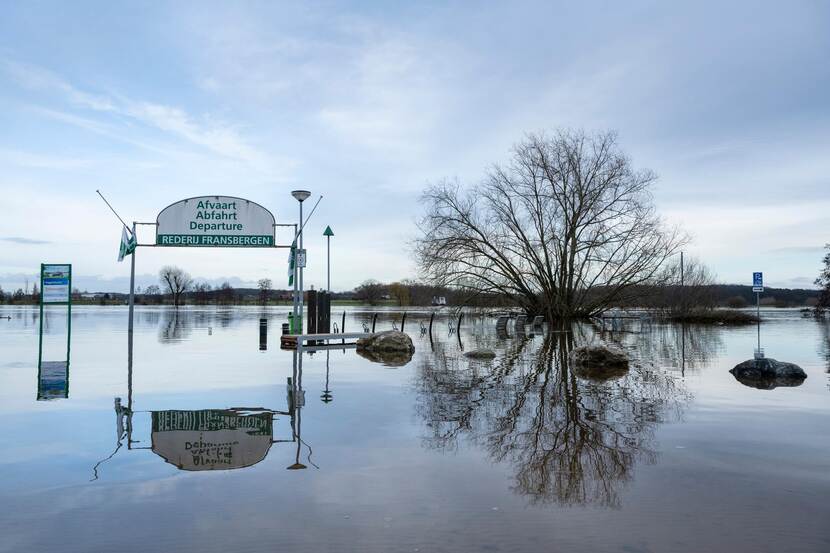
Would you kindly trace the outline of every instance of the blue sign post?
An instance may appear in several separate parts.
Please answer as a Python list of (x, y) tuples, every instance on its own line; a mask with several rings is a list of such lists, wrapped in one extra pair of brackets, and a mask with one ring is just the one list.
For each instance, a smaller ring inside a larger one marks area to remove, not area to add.
[(763, 272), (753, 272), (753, 292), (763, 292)]
[(756, 315), (760, 321), (760, 293), (764, 292), (763, 281), (763, 272), (753, 272), (753, 286), (752, 290), (756, 293)]

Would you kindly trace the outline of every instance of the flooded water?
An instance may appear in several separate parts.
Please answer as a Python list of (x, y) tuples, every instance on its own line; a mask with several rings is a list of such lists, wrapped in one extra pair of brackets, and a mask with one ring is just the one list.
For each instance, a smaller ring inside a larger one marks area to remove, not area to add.
[[(67, 324), (60, 308), (52, 308), (45, 319), (40, 374), (38, 370), (40, 320), (36, 309), (0, 307), (0, 337), (0, 499), (0, 552), (195, 551), (202, 552), (337, 551), (790, 552), (830, 552), (830, 323), (801, 318), (797, 312), (770, 313), (759, 334), (765, 356), (800, 365), (809, 376), (800, 386), (757, 389), (739, 382), (727, 371), (755, 354), (759, 338), (756, 328), (676, 326), (630, 321), (609, 331), (582, 324), (571, 331), (498, 337), (494, 320), (465, 315), (459, 333), (446, 313), (435, 318), (432, 342), (424, 331), (430, 312), (409, 312), (405, 328), (417, 346), (411, 362), (397, 368), (371, 362), (350, 349), (297, 353), (279, 350), (279, 334), (287, 308), (188, 308), (177, 313), (163, 308), (138, 308), (130, 370), (126, 308), (74, 308), (67, 367)], [(604, 381), (579, 378), (568, 366), (566, 356), (573, 345), (600, 339), (625, 347), (636, 361), (625, 376)], [(366, 310), (348, 309), (345, 331), (357, 331), (372, 319)], [(485, 346), (498, 354), (494, 360), (469, 360), (460, 352)], [(400, 326), (400, 313), (382, 312), (377, 330)]]

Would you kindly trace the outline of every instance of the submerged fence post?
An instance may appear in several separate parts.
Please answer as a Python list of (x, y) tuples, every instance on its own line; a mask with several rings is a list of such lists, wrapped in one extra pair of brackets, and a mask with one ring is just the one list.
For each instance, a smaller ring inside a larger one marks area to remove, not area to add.
[(372, 333), (375, 333), (375, 330), (377, 318), (377, 313), (375, 313), (373, 314), (372, 325)]
[(461, 320), (462, 320), (463, 313), (460, 312), (459, 315), (456, 327), (456, 333), (458, 333), (460, 329)]
[(401, 327), (400, 331), (404, 333), (404, 329), (407, 313), (408, 312), (404, 312), (402, 316)]

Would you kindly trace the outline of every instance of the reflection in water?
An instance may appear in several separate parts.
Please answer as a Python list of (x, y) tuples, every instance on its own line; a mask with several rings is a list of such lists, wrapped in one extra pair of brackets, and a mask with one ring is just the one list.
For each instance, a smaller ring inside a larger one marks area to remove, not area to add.
[(187, 310), (170, 309), (164, 312), (162, 322), (159, 328), (159, 343), (173, 343), (180, 342), (188, 338), (191, 333), (195, 321), (191, 312)]
[[(71, 343), (71, 307), (68, 308), (64, 316), (60, 317), (64, 322), (63, 328), (65, 328), (66, 338), (65, 344), (62, 343), (60, 360), (44, 361), (44, 340), (54, 342), (59, 337), (49, 336), (54, 333), (52, 321), (54, 314), (50, 314), (50, 310), (41, 307), (38, 346), (38, 364), (37, 393), (36, 397), (38, 401), (46, 401), (56, 399), (69, 399), (69, 374)], [(54, 352), (54, 348), (48, 348), (49, 352)]]
[(646, 321), (639, 321), (636, 330), (610, 331), (606, 329), (600, 331), (601, 338), (636, 350), (641, 358), (652, 360), (661, 367), (668, 369), (677, 368), (684, 377), (687, 370), (696, 371), (710, 364), (725, 348), (723, 340), (723, 327), (689, 324), (676, 325)]
[(176, 411), (155, 411), (151, 413), (152, 419), (151, 450), (181, 470), (222, 470), (242, 468), (258, 463), (265, 458), (271, 446), (273, 437), (273, 412), (264, 410), (254, 413), (245, 413), (235, 409), (222, 410)]
[(565, 505), (594, 504), (612, 507), (620, 506), (618, 488), (632, 478), (633, 467), (637, 461), (652, 463), (656, 460), (653, 441), (656, 428), (663, 421), (677, 417), (690, 396), (675, 379), (665, 373), (638, 363), (633, 364), (629, 374), (619, 380), (604, 383), (581, 380), (568, 367), (568, 355), (575, 342), (584, 343), (590, 330), (580, 326), (574, 328), (575, 333), (551, 333), (546, 336), (539, 347), (532, 351), (534, 342), (528, 340), (512, 342), (499, 360), (493, 363), (468, 362), (439, 352), (420, 364), (417, 382), (419, 411), (431, 433), (424, 440), (427, 446), (443, 450), (458, 448), (460, 440), (467, 439), (486, 450), (494, 461), (510, 463), (514, 468), (514, 492), (530, 497), (531, 502)]
[(830, 373), (830, 320), (825, 319), (821, 319), (819, 323), (822, 330), (823, 339), (820, 353), (824, 359), (827, 367), (825, 372)]
[[(180, 470), (195, 471), (229, 470), (248, 467), (263, 461), (274, 443), (288, 442), (297, 443), (294, 463), (286, 468), (293, 470), (307, 468), (300, 460), (303, 445), (308, 450), (306, 461), (315, 467), (320, 468), (311, 461), (312, 449), (301, 437), (301, 412), (305, 402), (305, 392), (302, 387), (302, 353), (293, 352), (293, 374), (287, 380), (287, 409), (283, 411), (255, 408), (229, 408), (225, 409), (133, 411), (133, 387), (132, 340), (128, 344), (128, 399), (125, 407), (120, 398), (115, 398), (116, 428), (116, 444), (112, 453), (94, 465), (92, 481), (98, 479), (101, 465), (115, 456), (126, 443), (127, 450), (149, 449)], [(150, 447), (135, 445), (143, 442), (133, 437), (134, 418), (149, 413), (151, 421)], [(288, 415), (291, 428), (291, 439), (274, 439), (274, 421), (278, 415)]]

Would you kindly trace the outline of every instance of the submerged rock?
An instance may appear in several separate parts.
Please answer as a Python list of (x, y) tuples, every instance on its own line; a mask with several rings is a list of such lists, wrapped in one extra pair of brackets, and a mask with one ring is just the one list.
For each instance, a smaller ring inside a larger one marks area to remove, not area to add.
[(366, 359), (372, 362), (379, 363), (389, 367), (398, 367), (406, 365), (412, 359), (413, 353), (409, 352), (383, 351), (378, 351), (362, 350), (358, 349), (357, 354)]
[(494, 351), (487, 349), (480, 349), (476, 350), (472, 350), (464, 353), (464, 356), (473, 359), (492, 359), (496, 357), (496, 353)]
[(414, 345), (410, 337), (405, 333), (393, 330), (374, 333), (367, 337), (358, 339), (356, 344), (357, 350), (397, 352), (414, 352)]
[(410, 361), (415, 349), (411, 338), (405, 333), (398, 331), (383, 331), (357, 340), (356, 347), (358, 354), (371, 361), (385, 364), (389, 366), (402, 366)]
[(750, 359), (739, 364), (729, 371), (738, 381), (747, 386), (756, 388), (769, 390), (778, 387), (792, 387), (801, 385), (807, 376), (804, 370), (792, 363), (778, 361), (770, 358), (763, 358), (759, 359)]
[(572, 350), (569, 356), (571, 367), (577, 376), (585, 379), (602, 381), (622, 377), (629, 371), (629, 360), (627, 354), (621, 350), (604, 346), (593, 346), (589, 345), (576, 348)]

